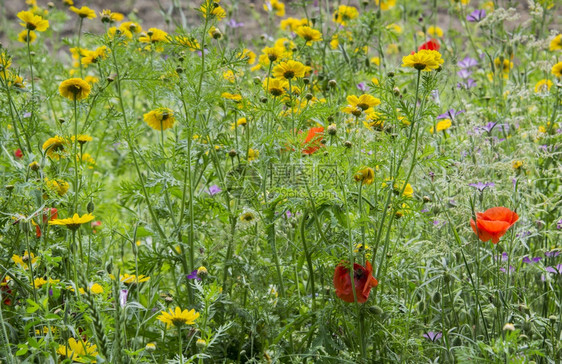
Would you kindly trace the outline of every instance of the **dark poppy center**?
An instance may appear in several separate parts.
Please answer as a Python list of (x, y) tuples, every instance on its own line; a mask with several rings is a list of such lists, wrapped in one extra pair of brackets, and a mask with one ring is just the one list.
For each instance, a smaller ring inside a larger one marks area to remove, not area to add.
[(295, 72), (291, 70), (288, 70), (284, 72), (284, 77), (287, 79), (292, 79), (294, 77), (295, 73)]

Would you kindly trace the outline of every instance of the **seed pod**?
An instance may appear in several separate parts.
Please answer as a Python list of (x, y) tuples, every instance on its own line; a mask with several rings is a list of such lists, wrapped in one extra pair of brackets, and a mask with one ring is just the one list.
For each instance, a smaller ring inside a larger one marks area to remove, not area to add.
[(374, 305), (369, 308), (369, 311), (371, 314), (379, 316), (383, 314), (384, 312), (381, 307), (377, 305)]

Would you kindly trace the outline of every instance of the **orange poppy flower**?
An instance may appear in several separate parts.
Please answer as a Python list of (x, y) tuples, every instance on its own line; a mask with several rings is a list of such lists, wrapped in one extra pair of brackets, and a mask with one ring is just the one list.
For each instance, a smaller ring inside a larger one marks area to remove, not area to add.
[(304, 142), (304, 148), (301, 153), (305, 154), (310, 155), (317, 151), (322, 145), (321, 141), (322, 141), (324, 133), (324, 127), (314, 127), (309, 129), (308, 133)]
[(433, 38), (428, 41), (422, 44), (418, 49), (418, 51), (425, 49), (428, 50), (433, 50), (437, 51), (440, 49), (440, 45), (437, 39), (433, 39)]
[(481, 241), (486, 242), (491, 239), (494, 244), (498, 243), (500, 239), (513, 224), (517, 221), (519, 217), (516, 213), (505, 207), (493, 207), (482, 213), (476, 213), (476, 224), (472, 218), (470, 222), (473, 231), (478, 234), (478, 236)]
[[(371, 288), (376, 287), (378, 283), (377, 279), (372, 276), (372, 265), (367, 260), (366, 267), (364, 267), (356, 263), (354, 265), (354, 274), (355, 290), (358, 304), (366, 302), (370, 294)], [(343, 264), (339, 264), (335, 269), (334, 278), (334, 284), (336, 291), (336, 295), (345, 302), (354, 302), (354, 297), (352, 289), (352, 285), (348, 267)]]

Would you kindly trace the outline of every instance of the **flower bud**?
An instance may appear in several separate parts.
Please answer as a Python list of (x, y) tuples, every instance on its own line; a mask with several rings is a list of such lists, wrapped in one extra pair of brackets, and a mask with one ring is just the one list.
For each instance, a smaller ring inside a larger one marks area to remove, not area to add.
[(392, 72), (388, 72), (387, 75), (389, 78), (393, 78), (395, 75), (395, 73), (391, 71)]
[(228, 154), (231, 158), (234, 158), (237, 154), (236, 150), (235, 149), (231, 149)]
[(265, 104), (265, 102), (266, 104), (268, 100), (267, 97), (261, 97), (260, 101)]
[(204, 278), (208, 275), (208, 271), (207, 270), (204, 266), (202, 266), (197, 269), (197, 276), (200, 278)]
[(178, 74), (182, 74), (184, 71), (184, 69), (180, 66), (179, 65), (176, 69), (176, 71)]
[(334, 124), (332, 124), (328, 126), (327, 131), (328, 134), (333, 136), (337, 134), (337, 126)]
[(87, 207), (87, 212), (91, 214), (94, 210), (95, 209), (95, 205), (93, 201), (89, 201), (91, 202), (88, 202)]
[(30, 169), (34, 171), (38, 171), (40, 168), (40, 164), (39, 166), (38, 162), (34, 161), (33, 162), (29, 164)]
[(352, 147), (352, 142), (350, 141), (345, 141), (344, 144), (345, 147), (349, 149), (350, 148)]
[(222, 38), (222, 34), (220, 30), (218, 28), (214, 28), (211, 34), (212, 34), (213, 39), (215, 39), (217, 40)]
[(5, 187), (8, 192), (9, 190), (9, 192), (13, 190), (15, 186), (13, 185), (6, 185)]
[(152, 342), (146, 344), (145, 349), (146, 350), (149, 352), (154, 352), (156, 349), (156, 344)]
[(310, 93), (307, 93), (305, 96), (306, 99), (310, 101), (313, 97), (314, 96)]
[(306, 85), (310, 84), (310, 78), (303, 78), (303, 83)]
[(332, 79), (328, 81), (328, 86), (331, 88), (335, 88), (337, 85), (337, 81), (336, 81)]
[(63, 118), (59, 118), (58, 120), (60, 124), (61, 124), (65, 123), (65, 119)]
[(511, 323), (506, 323), (503, 328), (504, 331), (510, 330), (508, 331), (513, 331), (515, 330), (515, 326)]
[(441, 293), (438, 291), (434, 292), (434, 293), (432, 297), (432, 300), (434, 304), (439, 304), (441, 301)]
[(207, 345), (206, 341), (202, 339), (198, 339), (196, 342), (196, 344), (197, 348), (202, 349), (204, 349)]

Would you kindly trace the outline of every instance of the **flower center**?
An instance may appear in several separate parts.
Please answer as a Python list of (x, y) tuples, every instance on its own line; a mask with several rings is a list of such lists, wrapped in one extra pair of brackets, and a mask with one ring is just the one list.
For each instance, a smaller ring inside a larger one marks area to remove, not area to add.
[(425, 69), (426, 67), (426, 65), (422, 63), (415, 63), (414, 66), (415, 69), (420, 71)]
[(287, 79), (291, 79), (295, 76), (295, 72), (292, 70), (286, 70), (283, 75)]

